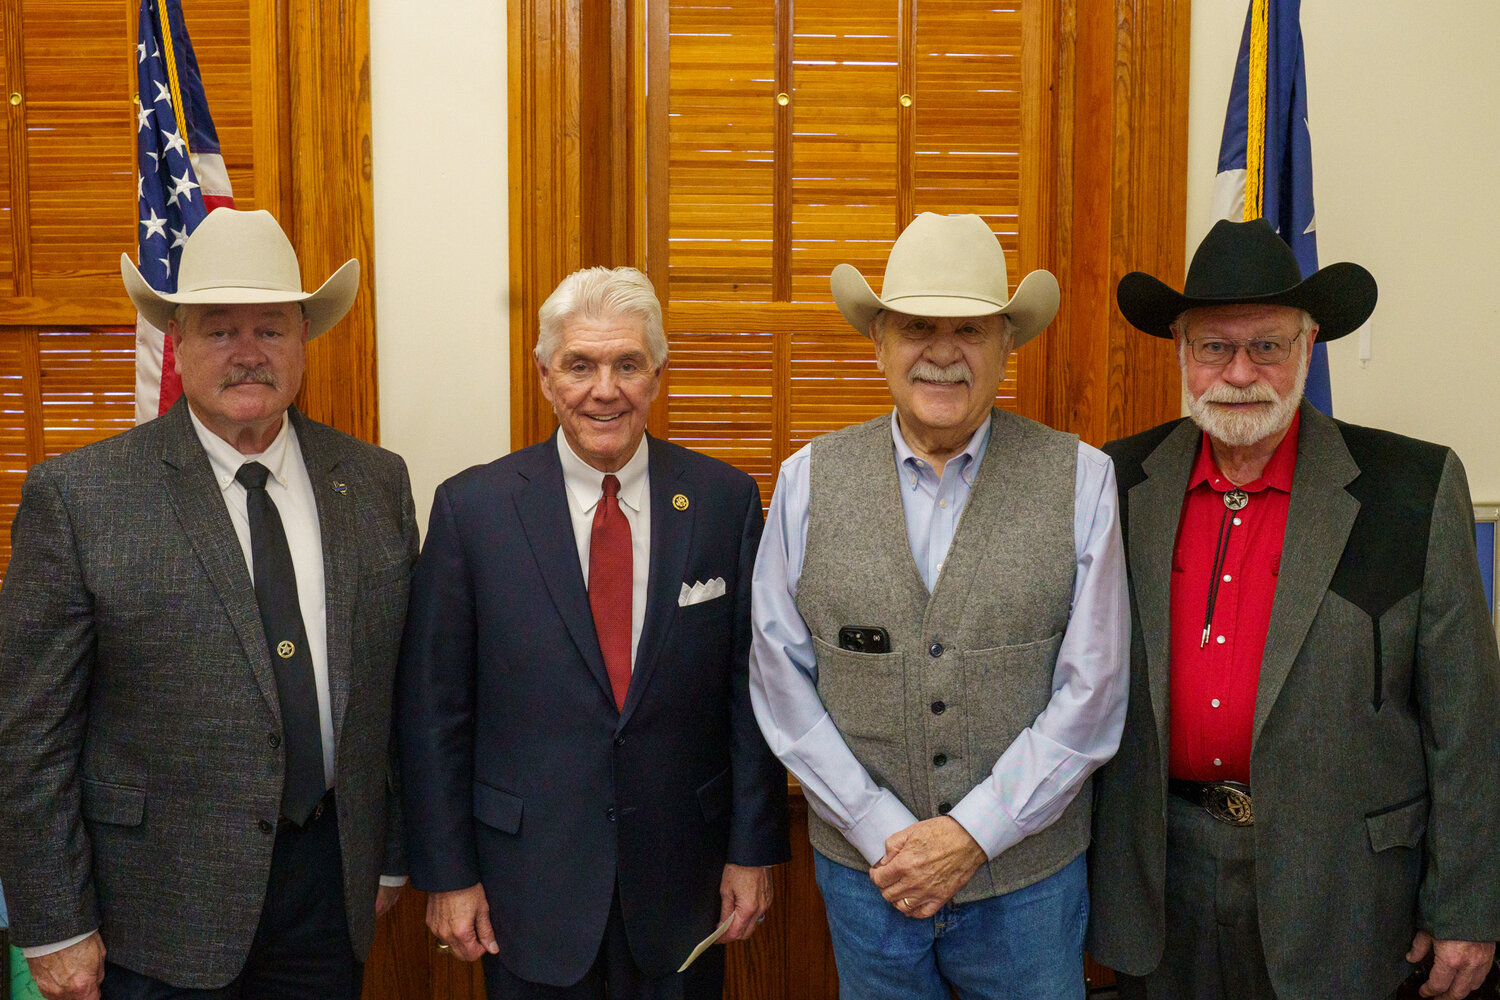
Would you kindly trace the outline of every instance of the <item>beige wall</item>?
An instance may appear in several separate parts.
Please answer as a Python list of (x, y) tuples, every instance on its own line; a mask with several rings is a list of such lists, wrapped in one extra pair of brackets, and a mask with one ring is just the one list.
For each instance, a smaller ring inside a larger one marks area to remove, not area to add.
[[(1432, 0), (1421, 4), (1392, 0), (1304, 0), (1302, 10), (1320, 261), (1354, 260), (1371, 269), (1380, 286), (1380, 302), (1370, 324), (1370, 359), (1362, 365), (1358, 332), (1329, 346), (1335, 416), (1451, 445), (1465, 462), (1475, 502), (1500, 502), (1500, 434), (1496, 433), (1497, 378), (1500, 374), (1500, 308), (1495, 271), (1500, 261), (1500, 200), (1489, 190), (1500, 155), (1500, 72), (1493, 56), (1493, 40), (1500, 35), (1500, 5), (1466, 0)], [(1233, 64), (1244, 24), (1246, 0), (1194, 0), (1187, 242), (1190, 254), (1212, 222), (1207, 209)]]
[(497, 457), (509, 449), (509, 380), (506, 45), (506, 5), (492, 0), (371, 0), (371, 69), (381, 444), (406, 457), (423, 530), (436, 485), (462, 469)]

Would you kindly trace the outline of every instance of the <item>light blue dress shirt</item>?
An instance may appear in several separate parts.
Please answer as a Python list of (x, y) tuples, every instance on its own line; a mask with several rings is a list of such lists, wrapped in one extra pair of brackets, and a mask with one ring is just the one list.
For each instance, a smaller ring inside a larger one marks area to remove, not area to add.
[[(950, 812), (991, 858), (1054, 822), (1071, 802), (1091, 773), (1116, 753), (1124, 722), (1128, 681), (1129, 612), (1115, 479), (1111, 460), (1099, 450), (1079, 442), (1075, 486), (1074, 527), (1076, 562), (1073, 605), (1055, 665), (1050, 703), (1001, 755), (992, 769)], [(805, 555), (809, 502), (810, 444), (782, 463), (754, 572), (752, 607), (753, 640), (749, 674), (753, 711), (772, 750), (801, 784), (812, 809), (842, 833), (873, 866), (884, 856), (886, 839), (918, 820), (890, 790), (877, 785), (850, 751), (819, 698), (813, 640), (794, 603)], [(941, 477), (906, 445), (894, 411), (891, 418), (894, 457), (901, 479), (904, 514), (911, 551), (930, 593), (939, 576), (988, 443), (990, 424), (986, 420), (960, 455), (945, 463)]]

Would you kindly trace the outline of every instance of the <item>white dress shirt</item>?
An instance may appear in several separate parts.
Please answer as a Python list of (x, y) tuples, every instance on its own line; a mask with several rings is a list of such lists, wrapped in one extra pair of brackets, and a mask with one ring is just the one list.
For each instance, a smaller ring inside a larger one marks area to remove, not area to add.
[[(949, 812), (992, 858), (1058, 819), (1093, 771), (1115, 754), (1123, 727), (1128, 685), (1129, 607), (1112, 461), (1099, 450), (1079, 442), (1075, 480), (1074, 529), (1076, 565), (1072, 612), (1058, 652), (1049, 704), (1000, 756), (991, 772)], [(878, 786), (851, 752), (818, 696), (813, 640), (794, 602), (805, 553), (809, 504), (810, 444), (782, 463), (754, 572), (752, 591), (753, 644), (750, 659), (750, 692), (756, 716), (771, 749), (800, 781), (812, 809), (843, 834), (873, 866), (884, 854), (886, 838), (917, 821), (891, 790)], [(909, 544), (929, 590), (936, 583), (988, 442), (989, 422), (976, 431), (962, 454), (946, 463), (941, 478), (907, 446), (892, 413), (893, 459), (900, 475)]]
[(246, 489), (235, 477), (242, 464), (258, 462), (270, 471), (265, 489), (277, 508), (291, 554), (301, 612), (314, 671), (322, 742), (325, 782), (331, 789), (335, 778), (335, 749), (328, 670), (324, 560), (320, 524), (312, 486), (292, 422), (283, 415), (282, 428), (264, 452), (255, 455), (243, 454), (203, 425), (189, 408), (194, 428), (204, 447), (227, 508), (253, 582), (254, 574)]
[[(650, 500), (647, 440), (643, 436), (634, 454), (624, 466), (615, 473), (620, 485), (618, 500), (631, 530), (632, 550), (632, 613), (631, 666), (634, 670), (636, 653), (643, 628), (650, 566)], [(570, 515), (580, 560), (585, 588), (588, 583), (592, 530), (595, 507), (601, 499), (604, 473), (587, 464), (573, 452), (560, 430), (557, 439)]]

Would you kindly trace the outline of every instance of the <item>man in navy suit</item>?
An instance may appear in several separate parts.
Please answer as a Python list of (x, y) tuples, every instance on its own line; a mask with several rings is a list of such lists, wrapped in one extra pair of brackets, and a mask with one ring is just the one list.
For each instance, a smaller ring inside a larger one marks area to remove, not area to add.
[(751, 477), (715, 460), (644, 434), (668, 357), (660, 307), (649, 281), (633, 268), (590, 268), (568, 276), (542, 306), (535, 366), (562, 430), (547, 441), (460, 474), (438, 487), (415, 581), (398, 678), (398, 728), (413, 885), (430, 892), (427, 926), (465, 961), (483, 956), (489, 1000), (541, 997), (720, 997), (723, 951), (716, 947), (679, 975), (693, 946), (729, 918), (725, 941), (752, 934), (771, 902), (770, 866), (788, 860), (785, 775), (756, 727), (747, 687), (751, 574), (763, 523), (759, 490)]

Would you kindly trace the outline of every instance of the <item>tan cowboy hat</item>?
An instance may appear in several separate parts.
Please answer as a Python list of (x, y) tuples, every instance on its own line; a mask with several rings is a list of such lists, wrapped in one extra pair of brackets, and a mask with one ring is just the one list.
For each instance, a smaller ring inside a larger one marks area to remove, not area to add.
[(349, 310), (358, 292), (359, 262), (350, 258), (314, 292), (303, 291), (296, 251), (274, 217), (268, 212), (216, 208), (199, 225), (183, 246), (176, 293), (159, 293), (148, 284), (126, 254), (121, 255), (121, 272), (127, 292), (142, 316), (163, 332), (179, 304), (223, 305), (300, 302), (309, 324), (308, 339), (315, 338), (336, 324)]
[(1040, 269), (1027, 274), (1010, 297), (1003, 247), (979, 215), (945, 215), (922, 213), (906, 227), (891, 248), (882, 284), (883, 296), (877, 296), (856, 267), (841, 263), (831, 274), (832, 295), (841, 313), (860, 333), (868, 335), (873, 318), (882, 309), (913, 315), (940, 317), (1007, 315), (1015, 326), (1014, 349), (1032, 339), (1050, 323), (1059, 308), (1058, 282), (1050, 272)]

